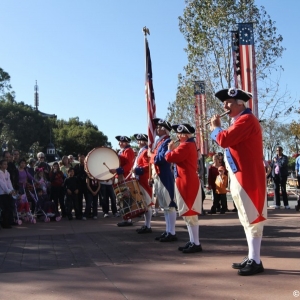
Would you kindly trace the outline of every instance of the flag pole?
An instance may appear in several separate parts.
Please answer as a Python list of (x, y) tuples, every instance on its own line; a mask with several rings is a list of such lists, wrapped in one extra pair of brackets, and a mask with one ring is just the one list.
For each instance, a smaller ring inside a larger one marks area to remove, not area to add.
[(152, 74), (152, 66), (149, 46), (147, 38), (147, 35), (151, 35), (149, 29), (144, 25), (143, 29), (145, 44), (145, 90), (147, 113), (147, 117), (148, 149), (148, 156), (150, 157), (149, 166), (149, 181), (151, 178), (152, 168), (151, 164), (153, 158), (151, 154), (154, 143), (155, 137), (155, 127), (152, 119), (156, 117), (156, 108), (154, 92)]

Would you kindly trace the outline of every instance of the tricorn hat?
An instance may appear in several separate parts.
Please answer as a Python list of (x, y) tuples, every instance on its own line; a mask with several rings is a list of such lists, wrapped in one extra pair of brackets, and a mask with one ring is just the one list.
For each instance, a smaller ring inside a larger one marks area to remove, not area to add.
[(135, 137), (137, 141), (144, 141), (148, 142), (148, 136), (145, 134), (134, 134), (134, 138)]
[(173, 125), (172, 128), (176, 133), (184, 133), (191, 134), (195, 133), (195, 128), (192, 126), (186, 123), (183, 124)]
[(120, 142), (125, 142), (130, 143), (131, 141), (131, 139), (129, 137), (125, 136), (116, 136), (115, 138)]
[(169, 124), (169, 122), (159, 118), (154, 118), (153, 121), (156, 126), (159, 125), (165, 128), (170, 131), (172, 130), (172, 126), (170, 122)]
[(222, 102), (226, 100), (231, 99), (241, 100), (246, 102), (252, 98), (252, 94), (240, 89), (237, 89), (233, 87), (228, 89), (223, 89), (217, 92), (215, 95), (218, 99), (222, 101)]

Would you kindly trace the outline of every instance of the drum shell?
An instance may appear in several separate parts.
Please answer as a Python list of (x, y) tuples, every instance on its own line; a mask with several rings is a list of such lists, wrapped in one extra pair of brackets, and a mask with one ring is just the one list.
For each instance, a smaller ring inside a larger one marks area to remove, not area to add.
[(143, 198), (142, 192), (140, 190), (137, 180), (132, 179), (127, 181), (119, 183), (114, 185), (114, 190), (119, 208), (119, 211), (122, 216), (124, 220), (126, 220), (138, 217), (144, 214), (147, 210), (147, 205)]

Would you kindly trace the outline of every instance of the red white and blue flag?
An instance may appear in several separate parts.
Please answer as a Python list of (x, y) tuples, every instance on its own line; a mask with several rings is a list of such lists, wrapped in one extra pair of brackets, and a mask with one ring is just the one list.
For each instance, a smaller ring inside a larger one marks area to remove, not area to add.
[(206, 100), (205, 91), (205, 82), (203, 81), (196, 81), (194, 85), (195, 105), (195, 120), (196, 130), (195, 134), (196, 138), (196, 144), (198, 149), (200, 149), (201, 154), (206, 155), (208, 154), (208, 138), (205, 123), (207, 112)]
[(151, 150), (153, 143), (154, 145), (155, 135), (156, 135), (155, 126), (152, 120), (156, 117), (156, 108), (154, 92), (152, 73), (152, 65), (151, 60), (150, 51), (148, 43), (147, 38), (145, 38), (146, 61), (146, 69), (145, 88), (146, 96), (147, 110), (148, 132), (148, 145)]
[(249, 106), (256, 117), (258, 117), (258, 108), (257, 87), (256, 72), (255, 53), (254, 44), (253, 23), (238, 23), (238, 33), (240, 61), (241, 88), (245, 91), (252, 93), (253, 98), (249, 100)]

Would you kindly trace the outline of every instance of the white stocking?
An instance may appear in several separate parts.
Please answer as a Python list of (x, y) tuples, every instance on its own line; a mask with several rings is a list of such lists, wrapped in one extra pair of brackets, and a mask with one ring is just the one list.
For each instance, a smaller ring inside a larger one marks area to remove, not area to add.
[(189, 231), (190, 242), (193, 243), (194, 243), (193, 232), (192, 234), (191, 226), (189, 225), (187, 225), (188, 233)]
[(190, 226), (191, 229), (190, 229), (192, 233), (195, 245), (199, 245), (200, 244), (199, 239), (199, 225), (194, 225), (196, 226)]
[(169, 230), (169, 211), (164, 210), (164, 213), (166, 225), (166, 231), (168, 234)]
[(255, 260), (256, 263), (259, 264), (261, 260), (260, 259), (260, 252), (262, 237), (249, 237), (248, 245), (249, 247), (249, 252), (248, 256), (250, 260), (251, 259)]
[(151, 209), (147, 209), (149, 210), (145, 213), (145, 226), (147, 226), (147, 228), (151, 228), (152, 211)]
[(169, 231), (173, 236), (175, 233), (175, 226), (177, 214), (178, 213), (174, 210), (175, 211), (170, 211), (169, 214)]

